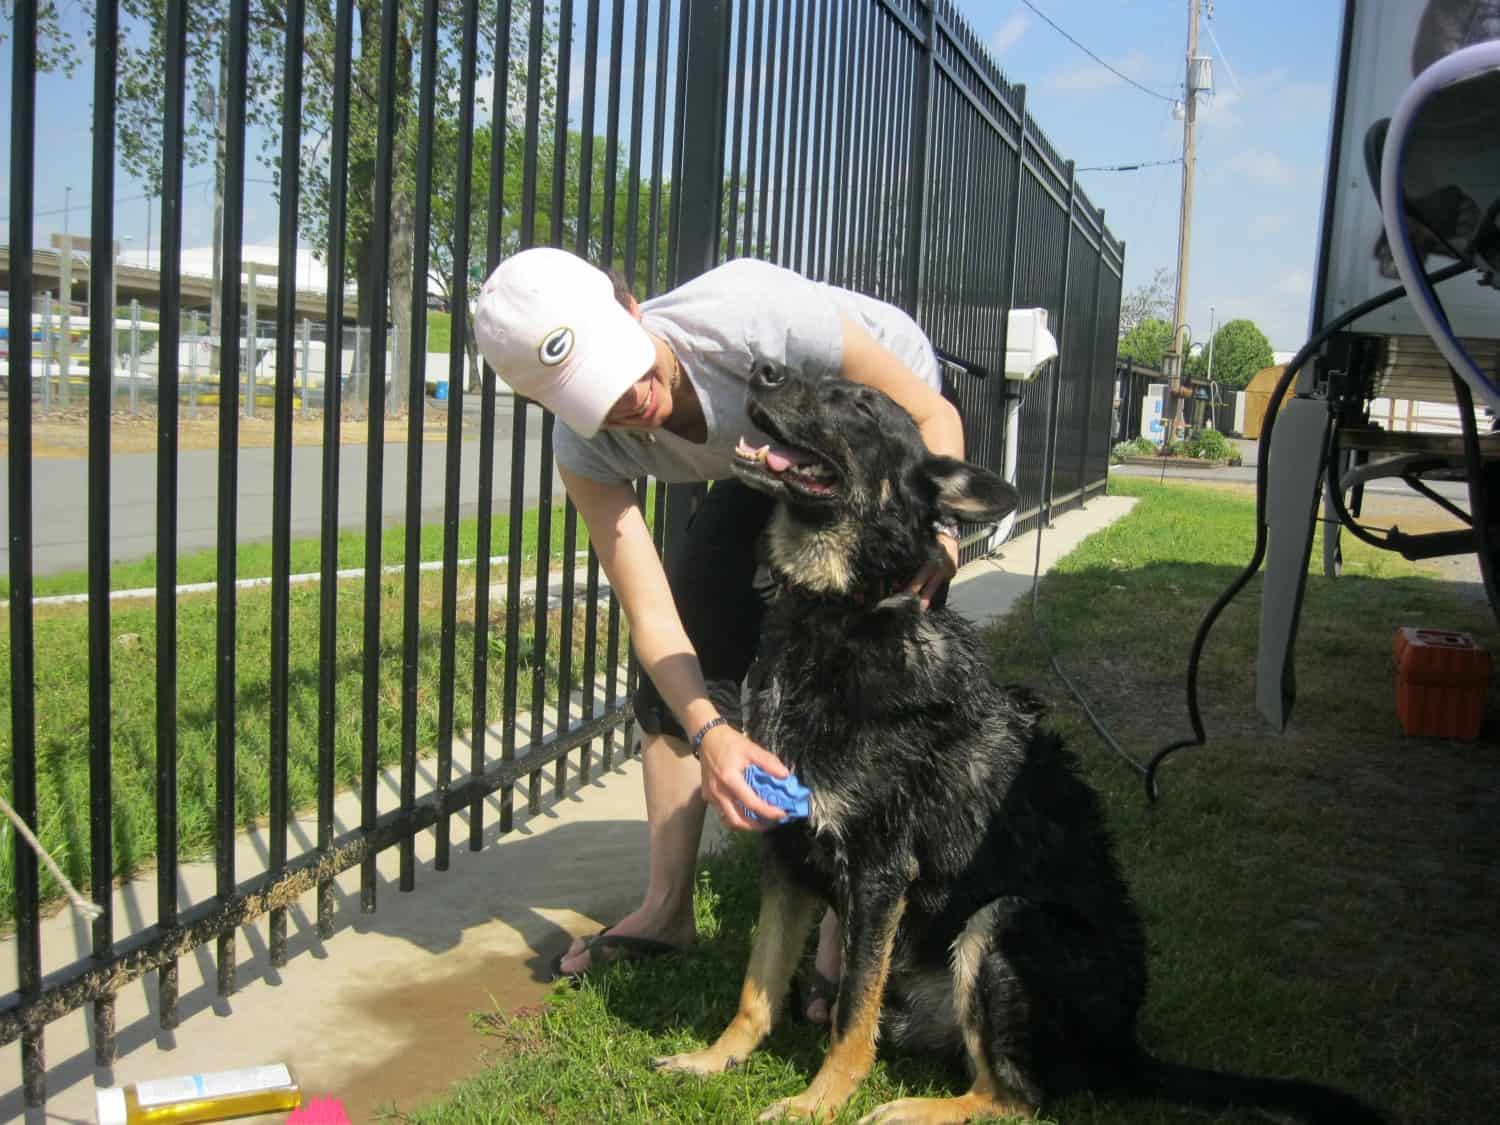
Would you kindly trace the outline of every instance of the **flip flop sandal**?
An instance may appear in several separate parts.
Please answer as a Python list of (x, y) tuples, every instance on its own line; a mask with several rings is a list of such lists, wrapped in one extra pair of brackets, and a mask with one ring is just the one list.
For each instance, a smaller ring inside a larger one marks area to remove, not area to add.
[[(589, 955), (588, 967), (572, 973), (565, 972), (562, 968), (562, 963), (566, 956), (566, 951), (555, 958), (551, 965), (553, 980), (567, 980), (577, 983), (596, 968), (622, 960), (638, 960), (683, 952), (681, 947), (654, 939), (613, 934), (606, 929), (584, 939), (584, 952)], [(601, 958), (597, 955), (601, 950), (617, 950), (613, 956)]]

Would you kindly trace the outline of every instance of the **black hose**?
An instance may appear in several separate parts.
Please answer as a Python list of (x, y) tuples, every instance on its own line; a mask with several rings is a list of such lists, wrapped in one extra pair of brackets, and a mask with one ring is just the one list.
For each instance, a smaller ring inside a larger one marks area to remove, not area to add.
[[(1146, 766), (1144, 778), (1148, 800), (1154, 802), (1159, 796), (1155, 773), (1166, 757), (1180, 749), (1206, 743), (1206, 736), (1197, 699), (1197, 674), (1199, 661), (1209, 632), (1221, 612), (1255, 574), (1264, 559), (1268, 531), (1265, 512), (1271, 435), (1283, 396), (1302, 367), (1330, 337), (1360, 318), (1404, 296), (1405, 286), (1396, 286), (1341, 314), (1312, 337), (1288, 363), (1272, 394), (1262, 425), (1258, 443), (1256, 482), (1256, 541), (1251, 560), (1242, 572), (1219, 597), (1205, 615), (1195, 635), (1187, 671), (1187, 693), (1189, 716), (1195, 738), (1176, 741), (1159, 750)], [(1428, 275), (1429, 284), (1434, 285), (1469, 271), (1472, 267), (1466, 262), (1457, 262)]]

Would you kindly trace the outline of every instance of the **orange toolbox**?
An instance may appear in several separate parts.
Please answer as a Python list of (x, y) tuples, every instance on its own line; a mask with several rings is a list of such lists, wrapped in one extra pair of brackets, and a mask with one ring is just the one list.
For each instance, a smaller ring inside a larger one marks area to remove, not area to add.
[(1403, 626), (1397, 631), (1392, 645), (1397, 671), (1397, 714), (1404, 732), (1408, 735), (1473, 740), (1479, 735), (1492, 664), (1490, 654), (1468, 634)]

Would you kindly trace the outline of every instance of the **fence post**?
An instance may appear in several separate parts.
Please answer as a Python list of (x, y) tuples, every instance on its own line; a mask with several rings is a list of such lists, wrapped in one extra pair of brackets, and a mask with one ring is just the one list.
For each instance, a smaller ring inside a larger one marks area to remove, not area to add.
[(908, 220), (907, 224), (906, 269), (904, 304), (907, 312), (918, 319), (918, 302), (925, 280), (925, 253), (928, 219), (927, 194), (931, 184), (931, 136), (933, 112), (932, 91), (935, 66), (935, 41), (937, 22), (932, 1), (922, 4), (922, 59), (918, 66), (913, 94)]
[[(1100, 209), (1098, 221), (1099, 243), (1096, 259), (1093, 310), (1091, 319), (1092, 329), (1085, 396), (1086, 409), (1085, 414), (1086, 422), (1091, 422), (1092, 398), (1098, 354), (1100, 302), (1104, 265), (1105, 211)], [(1085, 479), (1090, 438), (1093, 432), (1091, 425), (1086, 424), (1080, 449), (1078, 478), (1080, 491), (1080, 507), (1086, 502), (1088, 481)], [(1107, 474), (1108, 454), (1106, 446), (1105, 466)]]
[[(1010, 405), (1008, 392), (1010, 388), (1004, 370), (1008, 336), (1009, 313), (1016, 305), (1021, 235), (1022, 201), (1025, 170), (1024, 164), (1027, 136), (1026, 88), (1024, 84), (1015, 87), (1016, 101), (1014, 109), (1019, 122), (1016, 152), (1016, 166), (1012, 189), (1011, 249), (1006, 286), (1005, 309), (1006, 315), (1001, 319), (999, 347), (1002, 387), (1008, 393), (1001, 398), (1002, 467), (1011, 452), (1004, 446), (1010, 439), (1008, 420)], [(1019, 448), (1017, 454), (1017, 480), (1019, 480)], [(1020, 440), (1018, 424), (1016, 439), (1019, 446)]]
[(1075, 161), (1067, 161), (1068, 179), (1067, 212), (1064, 264), (1058, 323), (1055, 332), (1059, 353), (1053, 364), (1053, 385), (1048, 408), (1047, 437), (1044, 460), (1042, 507), (1039, 528), (1051, 525), (1053, 490), (1061, 387), (1063, 376), (1063, 359), (1070, 359), (1064, 342), (1071, 269), (1071, 249), (1073, 241), (1076, 182)]
[[(680, 170), (681, 192), (673, 190), (677, 237), (671, 251), (671, 285), (678, 285), (714, 267), (717, 254), (728, 85), (729, 3), (725, 0), (683, 0), (680, 9), (680, 118), (674, 167)], [(697, 500), (706, 491), (704, 485), (667, 485), (663, 521), (663, 556), (673, 552)]]

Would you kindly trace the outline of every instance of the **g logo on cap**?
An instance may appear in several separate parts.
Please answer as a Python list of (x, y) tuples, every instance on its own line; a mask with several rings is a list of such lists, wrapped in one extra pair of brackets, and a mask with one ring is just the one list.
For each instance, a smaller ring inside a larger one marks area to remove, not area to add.
[(555, 366), (566, 360), (573, 350), (575, 339), (573, 329), (566, 327), (561, 327), (550, 332), (543, 339), (538, 349), (539, 360), (545, 366)]

